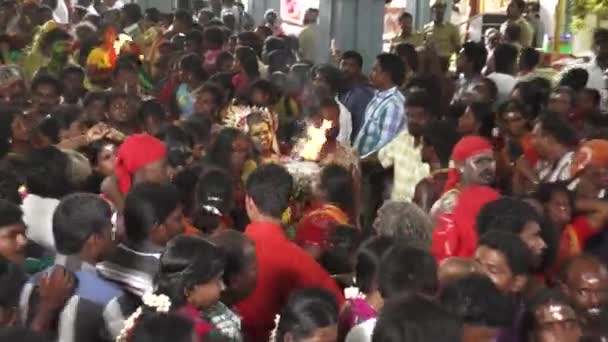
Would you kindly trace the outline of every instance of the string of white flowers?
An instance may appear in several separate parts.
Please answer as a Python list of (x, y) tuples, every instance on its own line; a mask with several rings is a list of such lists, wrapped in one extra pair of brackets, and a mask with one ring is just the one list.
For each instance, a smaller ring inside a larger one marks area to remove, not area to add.
[[(158, 313), (168, 313), (171, 306), (171, 302), (169, 297), (165, 295), (156, 295), (152, 293), (147, 293), (142, 296), (142, 301), (145, 306), (152, 308)], [(127, 342), (129, 334), (135, 326), (137, 321), (143, 312), (142, 305), (124, 322), (124, 326), (117, 337), (116, 342)]]

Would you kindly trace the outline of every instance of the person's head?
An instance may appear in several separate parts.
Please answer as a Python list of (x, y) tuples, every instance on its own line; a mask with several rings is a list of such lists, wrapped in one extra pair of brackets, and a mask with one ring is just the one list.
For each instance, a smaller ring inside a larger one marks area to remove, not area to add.
[(465, 136), (455, 145), (452, 154), (451, 159), (454, 163), (460, 176), (461, 180), (464, 184), (489, 185), (494, 183), (496, 166), (492, 146), (488, 140), (479, 136)]
[[(322, 252), (318, 260), (325, 270), (332, 275), (351, 275), (354, 271), (353, 261), (360, 243), (361, 237), (361, 232), (353, 226), (347, 225), (336, 225), (329, 233), (327, 239), (327, 246), (326, 250)], [(338, 284), (341, 285), (344, 283), (337, 279)], [(346, 285), (353, 284), (347, 280)]]
[(151, 27), (159, 25), (161, 17), (161, 13), (160, 12), (157, 8), (152, 7), (144, 10), (143, 19), (142, 23), (145, 29), (147, 29)]
[(496, 101), (498, 96), (498, 89), (496, 84), (493, 80), (483, 77), (485, 78), (480, 79), (478, 83), (474, 85), (473, 89), (478, 101), (485, 102), (493, 106)]
[(556, 160), (562, 157), (562, 152), (564, 148), (569, 149), (578, 143), (577, 134), (575, 130), (563, 117), (555, 113), (549, 112), (540, 116), (534, 127), (532, 134), (532, 144), (541, 158), (552, 160)]
[(538, 187), (535, 193), (535, 198), (542, 204), (546, 218), (557, 228), (561, 229), (567, 225), (572, 220), (572, 212), (574, 209), (574, 196), (570, 191), (565, 183), (556, 182), (558, 183), (541, 183)]
[(573, 257), (567, 260), (561, 265), (558, 276), (560, 288), (565, 295), (571, 300), (576, 310), (582, 319), (593, 319), (601, 315), (603, 305), (608, 299), (608, 271), (605, 265), (600, 261), (594, 257), (585, 254)]
[(493, 329), (492, 335), (496, 337), (502, 328), (507, 328), (511, 326), (515, 312), (515, 304), (510, 297), (499, 291), (489, 278), (480, 274), (471, 274), (457, 280), (443, 288), (439, 297), (439, 302), (446, 311), (462, 319), (464, 326), (465, 334), (467, 329), (484, 328)]
[(154, 99), (150, 99), (142, 102), (140, 108), (139, 107), (138, 119), (142, 126), (145, 132), (151, 135), (155, 136), (159, 135), (162, 129), (167, 123), (167, 114), (162, 105), (158, 101)]
[(254, 50), (248, 47), (241, 46), (236, 49), (235, 56), (236, 58), (235, 69), (242, 72), (246, 75), (251, 78), (256, 78), (260, 75), (257, 55), (256, 55)]
[(518, 52), (516, 47), (510, 44), (499, 44), (494, 51), (495, 69), (497, 73), (501, 73), (505, 74), (514, 75), (517, 69), (517, 62)]
[[(17, 326), (18, 320), (18, 315), (19, 299), (22, 288), (27, 279), (25, 274), (19, 265), (12, 262), (0, 256), (0, 327), (3, 331), (7, 331), (9, 327)], [(4, 339), (1, 332), (0, 335), (0, 340), (5, 341), (10, 341), (14, 339)], [(22, 339), (15, 339), (21, 341), (25, 341)]]
[(277, 23), (279, 16), (278, 18), (278, 13), (273, 9), (269, 9), (265, 12), (264, 16), (264, 20), (266, 24), (272, 27), (273, 26)]
[(273, 74), (271, 73), (280, 72), (287, 73), (291, 64), (294, 60), (291, 54), (285, 50), (276, 50), (271, 52), (267, 54), (268, 69), (268, 73)]
[(230, 175), (225, 171), (219, 168), (212, 168), (203, 172), (200, 176), (195, 189), (195, 204), (192, 215), (192, 224), (205, 235), (213, 235), (218, 229), (230, 227), (223, 227), (225, 218), (229, 216), (231, 211), (234, 199), (232, 179)]
[(260, 107), (271, 107), (276, 103), (277, 99), (277, 94), (278, 90), (274, 86), (270, 80), (260, 79), (250, 84), (250, 101), (253, 106)]
[(437, 265), (435, 259), (430, 253), (414, 247), (410, 247), (404, 244), (397, 243), (383, 254), (379, 268), (378, 283), (381, 296), (386, 301), (405, 295), (412, 295), (417, 294), (425, 296), (433, 297), (438, 289), (437, 270)]
[(258, 273), (258, 267), (256, 259), (256, 254), (254, 242), (245, 235), (235, 230), (223, 230), (211, 237), (211, 241), (224, 251), (225, 264), (223, 278), (226, 288), (222, 294), (222, 303), (230, 307), (240, 302), (245, 299), (255, 290)]
[(314, 67), (312, 72), (313, 80), (314, 84), (321, 84), (327, 86), (332, 94), (335, 95), (341, 91), (343, 87), (343, 77), (342, 72), (338, 68), (328, 64), (325, 64)]
[(522, 0), (511, 0), (508, 5), (507, 10), (507, 15), (511, 20), (515, 20), (521, 17), (525, 11), (526, 7), (526, 3)]
[(454, 315), (447, 312), (430, 299), (417, 295), (415, 296), (408, 296), (391, 301), (385, 304), (379, 316), (375, 326), (371, 341), (374, 342), (400, 342), (404, 341), (413, 342), (426, 342), (435, 341), (456, 342), (462, 340), (462, 323), (460, 319)]
[(140, 65), (134, 54), (123, 54), (118, 57), (113, 72), (113, 88), (128, 92), (137, 93), (139, 86), (139, 73)]
[(457, 67), (459, 71), (468, 74), (480, 74), (486, 62), (487, 56), (487, 52), (485, 48), (481, 43), (473, 42), (467, 42), (463, 44), (463, 45), (458, 56), (457, 63)]
[(478, 135), (490, 139), (494, 125), (494, 114), (490, 103), (479, 101), (474, 101), (467, 106), (464, 113), (460, 117), (458, 121), (458, 133), (463, 136), (470, 135)]
[(285, 42), (285, 41), (282, 37), (270, 36), (265, 39), (264, 40), (262, 53), (262, 57), (265, 62), (269, 53), (276, 51), (286, 51), (287, 49)]
[(343, 74), (346, 79), (351, 81), (361, 77), (362, 70), (363, 66), (363, 57), (356, 51), (350, 50), (343, 53), (341, 57), (339, 67)]
[(200, 55), (202, 53), (204, 45), (204, 39), (203, 32), (195, 29), (185, 34), (184, 47), (184, 52), (189, 53)]
[(432, 17), (434, 22), (438, 24), (442, 24), (444, 20), (446, 10), (447, 6), (445, 1), (441, 0), (434, 0), (436, 1), (432, 1), (431, 8)]
[(408, 12), (404, 12), (399, 15), (398, 20), (399, 25), (401, 29), (401, 34), (406, 36), (412, 33), (413, 23), (413, 19), (412, 15)]
[(19, 265), (24, 262), (26, 257), (27, 239), (25, 235), (26, 227), (23, 221), (23, 214), (19, 206), (16, 204), (0, 198), (0, 256), (5, 259), (11, 262)]
[(179, 65), (179, 75), (180, 81), (187, 84), (191, 86), (197, 86), (208, 78), (207, 74), (203, 68), (203, 62), (200, 56), (196, 54), (187, 54), (180, 60)]
[(576, 94), (570, 87), (560, 86), (551, 93), (548, 104), (547, 109), (548, 110), (557, 114), (558, 114), (567, 120), (575, 108)]
[[(519, 106), (511, 104), (507, 105), (503, 105), (503, 109), (511, 109), (508, 107), (524, 107), (515, 110), (522, 116), (522, 120), (515, 120), (516, 126), (520, 127), (524, 127), (529, 130), (532, 123), (546, 106), (550, 92), (549, 87), (545, 88), (543, 84), (542, 78), (536, 78), (529, 81), (523, 81), (516, 84), (511, 93), (510, 99), (519, 102)], [(508, 124), (508, 120), (500, 117), (505, 125)], [(526, 122), (526, 126), (522, 126), (524, 121)]]
[(60, 99), (62, 92), (62, 87), (60, 82), (52, 76), (45, 74), (39, 74), (34, 77), (30, 87), (31, 95), (31, 100), (35, 110), (39, 112), (43, 111), (47, 111), (58, 105), (60, 103)]
[(247, 180), (246, 189), (247, 193), (246, 202), (246, 207), (249, 218), (253, 222), (265, 217), (276, 220), (280, 220), (284, 212), (288, 206), (293, 187), (293, 178), (284, 167), (274, 164), (267, 164), (259, 167), (251, 174)]
[(544, 289), (533, 295), (527, 303), (523, 316), (523, 321), (522, 334), (526, 341), (550, 342), (553, 341), (579, 341), (582, 335), (581, 325), (574, 307), (565, 295), (556, 289)]
[(304, 14), (303, 23), (305, 25), (316, 23), (318, 19), (319, 11), (318, 9), (314, 8), (307, 8)]
[(499, 290), (505, 293), (519, 294), (523, 291), (528, 281), (528, 274), (530, 266), (530, 253), (529, 249), (520, 237), (510, 232), (492, 230), (480, 237), (474, 259), (478, 262), (483, 273), (489, 277)]
[(340, 132), (340, 108), (338, 104), (334, 98), (328, 96), (324, 96), (320, 101), (318, 117), (319, 121), (315, 124), (320, 127), (325, 120), (331, 123), (330, 128), (326, 132), (326, 137), (328, 141), (336, 141)]
[(138, 23), (142, 18), (142, 11), (140, 5), (136, 3), (126, 3), (122, 8), (120, 12), (121, 21), (123, 28)]
[(357, 252), (355, 259), (355, 281), (357, 286), (362, 293), (369, 295), (379, 290), (378, 279), (380, 275), (380, 268), (382, 257), (386, 251), (393, 247), (394, 241), (391, 237), (385, 236), (380, 236), (378, 237), (373, 237), (363, 243)]
[(318, 186), (318, 196), (323, 202), (335, 205), (341, 209), (350, 216), (354, 215), (355, 206), (354, 199), (355, 195), (354, 186), (354, 181), (351, 172), (343, 167), (335, 164), (331, 164), (326, 166), (321, 170), (320, 179)]
[(259, 153), (265, 156), (274, 152), (273, 149), (274, 138), (271, 120), (265, 113), (258, 111), (252, 113), (247, 116), (247, 121), (248, 133)]
[(127, 239), (133, 243), (140, 243), (145, 241), (149, 241), (159, 246), (163, 246), (171, 239), (183, 231), (182, 220), (182, 208), (179, 201), (179, 194), (176, 188), (171, 185), (164, 185), (152, 183), (141, 183), (133, 187), (128, 193), (125, 201), (124, 216), (124, 221)]
[(540, 53), (534, 48), (529, 47), (522, 49), (519, 61), (519, 71), (532, 71), (537, 67), (540, 62)]
[(97, 195), (85, 193), (74, 193), (63, 198), (55, 210), (52, 221), (54, 239), (56, 244), (57, 251), (64, 255), (79, 255), (86, 262), (93, 264), (101, 261), (111, 253), (113, 247), (112, 234), (112, 212), (108, 203)]
[(200, 26), (206, 26), (211, 20), (215, 18), (215, 13), (209, 8), (203, 8), (198, 14), (198, 16), (197, 21)]
[(98, 174), (104, 177), (112, 176), (114, 173), (114, 169), (116, 158), (117, 143), (104, 138), (90, 143), (86, 148), (86, 155), (94, 171)]
[(490, 28), (485, 31), (484, 36), (484, 42), (486, 47), (488, 51), (492, 51), (500, 42), (501, 38), (501, 34), (499, 30), (495, 28)]
[(193, 25), (193, 18), (190, 12), (183, 9), (179, 9), (174, 12), (173, 28), (175, 32), (184, 33), (189, 32)]
[(308, 288), (296, 291), (290, 295), (286, 305), (281, 312), (275, 339), (276, 342), (299, 342), (312, 341), (335, 342), (337, 338), (338, 306), (335, 298), (332, 293), (322, 289), (316, 288)]
[(85, 119), (88, 123), (93, 124), (103, 121), (106, 117), (106, 114), (108, 110), (108, 100), (106, 92), (102, 91), (94, 91), (87, 93), (83, 100), (83, 110)]
[(215, 70), (218, 72), (232, 72), (232, 71), (234, 67), (235, 58), (234, 57), (231, 53), (227, 51), (222, 51), (217, 57), (216, 61)]
[(602, 28), (597, 28), (593, 34), (593, 51), (598, 59), (605, 60), (608, 56), (608, 29)]
[(158, 136), (163, 141), (167, 148), (167, 157), (168, 173), (169, 179), (173, 179), (174, 176), (190, 164), (193, 162), (193, 138), (180, 126), (172, 125), (168, 125), (161, 130)]
[(598, 112), (600, 107), (601, 96), (598, 90), (593, 88), (584, 88), (578, 92), (576, 102), (577, 110), (585, 115), (589, 115)]
[(416, 205), (410, 202), (386, 201), (378, 211), (378, 214), (373, 224), (374, 231), (377, 235), (390, 237), (410, 246), (425, 249), (430, 248), (431, 242), (432, 222), (428, 215)]
[(42, 34), (40, 40), (40, 48), (43, 53), (44, 54), (57, 62), (66, 63), (68, 60), (70, 52), (72, 36), (64, 29), (58, 27)]
[(176, 237), (168, 242), (165, 249), (160, 258), (159, 270), (155, 280), (157, 293), (167, 295), (171, 300), (171, 305), (176, 309), (188, 304), (199, 310), (206, 309), (219, 302), (224, 285), (222, 279), (225, 263), (223, 252), (214, 244), (202, 238), (182, 235)]
[(506, 132), (509, 136), (517, 138), (517, 137), (521, 137), (530, 131), (530, 127), (528, 119), (529, 116), (524, 105), (520, 101), (514, 100), (509, 100), (500, 105), (497, 111), (497, 116)]
[(399, 56), (403, 63), (406, 71), (408, 75), (418, 72), (419, 63), (419, 59), (418, 54), (416, 51), (416, 47), (411, 44), (407, 43), (401, 43), (396, 46), (394, 53)]
[[(202, 38), (203, 47), (208, 50), (214, 50), (221, 49), (225, 43), (226, 39), (224, 32), (220, 27), (209, 27), (204, 30)], [(196, 52), (200, 52), (200, 50)]]
[(55, 147), (45, 147), (31, 150), (27, 158), (28, 162), (28, 166), (26, 176), (26, 185), (29, 193), (43, 197), (56, 198), (60, 198), (69, 193), (69, 189), (67, 176), (68, 160), (67, 156)]
[(430, 94), (424, 90), (418, 88), (414, 88), (407, 92), (407, 100), (405, 106), (405, 111), (408, 118), (407, 124), (408, 131), (412, 136), (417, 137), (421, 136), (425, 128), (434, 117), (432, 100)]
[(212, 119), (215, 118), (222, 104), (223, 100), (223, 92), (219, 87), (212, 83), (204, 83), (194, 94), (194, 101), (193, 106), (195, 114), (205, 116)]
[(534, 267), (540, 266), (547, 248), (547, 244), (542, 237), (541, 219), (535, 209), (525, 202), (518, 199), (508, 197), (507, 196), (487, 204), (481, 209), (477, 217), (476, 228), (479, 236), (482, 236), (491, 230), (494, 230), (513, 233), (520, 237), (530, 250)]
[(165, 144), (158, 139), (147, 134), (135, 134), (128, 137), (119, 147), (116, 158), (115, 170), (115, 174), (119, 189), (124, 195), (128, 192), (132, 184), (147, 182), (160, 184), (168, 182), (167, 148)]
[(240, 130), (235, 128), (224, 128), (219, 133), (209, 151), (208, 156), (210, 161), (215, 164), (222, 167), (233, 174), (241, 174), (246, 161), (252, 157), (252, 145), (246, 134)]
[(381, 90), (386, 90), (399, 85), (403, 82), (405, 70), (403, 63), (399, 57), (393, 54), (384, 53), (377, 56), (370, 77), (373, 86)]
[(61, 78), (63, 87), (63, 97), (67, 103), (75, 104), (85, 95), (86, 91), (84, 85), (84, 81), (85, 75), (84, 71), (81, 67), (77, 66), (69, 66), (63, 70)]
[(138, 319), (130, 334), (129, 342), (163, 342), (169, 340), (175, 342), (194, 342), (198, 341), (196, 330), (192, 321), (177, 314), (155, 313), (145, 311)]
[(129, 96), (127, 93), (119, 91), (111, 91), (107, 94), (108, 104), (108, 109), (106, 115), (107, 120), (110, 125), (123, 125), (131, 123), (135, 120), (136, 116), (130, 105), (129, 100)]
[(453, 125), (449, 123), (440, 121), (434, 121), (425, 126), (425, 128), (422, 133), (422, 141), (421, 158), (423, 162), (432, 165), (436, 165), (441, 168), (445, 168), (449, 166), (450, 155), (454, 146), (460, 138), (459, 134)]

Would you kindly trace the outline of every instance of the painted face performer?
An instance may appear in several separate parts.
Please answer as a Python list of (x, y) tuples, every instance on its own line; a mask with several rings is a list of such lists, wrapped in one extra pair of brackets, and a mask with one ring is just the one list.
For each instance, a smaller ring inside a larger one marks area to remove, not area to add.
[(262, 162), (270, 162), (277, 161), (280, 154), (276, 137), (272, 124), (272, 119), (269, 112), (262, 110), (254, 111), (249, 115), (248, 115), (246, 120), (247, 124), (247, 130), (248, 134), (254, 143), (260, 155)]

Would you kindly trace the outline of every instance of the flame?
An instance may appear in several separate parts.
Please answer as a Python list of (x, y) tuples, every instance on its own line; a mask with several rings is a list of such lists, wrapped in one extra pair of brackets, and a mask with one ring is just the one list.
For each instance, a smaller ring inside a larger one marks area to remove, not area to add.
[(309, 125), (307, 129), (307, 139), (304, 143), (299, 153), (300, 157), (306, 160), (310, 160), (317, 161), (322, 148), (327, 140), (326, 136), (326, 132), (332, 127), (331, 121), (323, 120), (321, 127), (317, 128), (313, 125)]
[(131, 37), (125, 34), (123, 34), (121, 33), (118, 37), (118, 39), (114, 42), (113, 47), (115, 51), (116, 55), (119, 55), (123, 46), (129, 42), (131, 42), (133, 41)]

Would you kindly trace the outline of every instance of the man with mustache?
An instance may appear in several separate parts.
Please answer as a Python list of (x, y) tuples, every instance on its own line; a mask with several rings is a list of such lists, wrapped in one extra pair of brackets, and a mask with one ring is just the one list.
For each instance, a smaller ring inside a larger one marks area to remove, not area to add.
[(602, 313), (602, 309), (608, 301), (608, 269), (600, 261), (593, 257), (588, 255), (579, 255), (566, 261), (561, 268), (558, 281), (562, 291), (571, 301), (574, 305), (583, 326), (583, 331), (590, 331), (600, 328), (601, 323), (599, 319)]
[(452, 152), (451, 161), (452, 167), (449, 172), (448, 179), (445, 186), (444, 193), (431, 209), (431, 215), (435, 222), (435, 228), (432, 237), (432, 252), (438, 261), (454, 256), (471, 257), (476, 247), (477, 241), (477, 234), (475, 230), (475, 223), (478, 212), (486, 204), (501, 197), (495, 190), (489, 187), (494, 182), (495, 170), (495, 160), (491, 143), (483, 137), (475, 136), (466, 136), (457, 143)]

